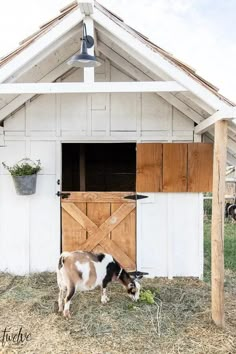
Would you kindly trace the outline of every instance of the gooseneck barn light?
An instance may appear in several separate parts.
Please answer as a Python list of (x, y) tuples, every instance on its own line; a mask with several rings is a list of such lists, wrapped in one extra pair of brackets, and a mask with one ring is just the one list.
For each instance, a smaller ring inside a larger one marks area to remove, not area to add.
[(96, 67), (100, 65), (102, 65), (101, 64), (94, 55), (89, 55), (87, 49), (92, 47), (94, 44), (94, 40), (92, 36), (87, 35), (87, 33), (86, 24), (83, 24), (83, 38), (81, 38), (81, 49), (80, 54), (75, 55), (71, 57), (67, 63), (72, 66), (75, 67), (83, 67), (81, 68), (88, 67)]

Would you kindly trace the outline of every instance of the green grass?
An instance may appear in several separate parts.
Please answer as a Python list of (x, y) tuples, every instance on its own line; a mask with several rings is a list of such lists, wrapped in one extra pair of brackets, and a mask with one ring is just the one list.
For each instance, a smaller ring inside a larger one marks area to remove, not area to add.
[[(224, 249), (225, 269), (230, 269), (228, 270), (236, 271), (236, 224), (228, 223), (230, 222), (225, 222), (225, 232)], [(210, 281), (211, 271), (211, 222), (208, 221), (204, 223), (204, 277), (205, 281)]]

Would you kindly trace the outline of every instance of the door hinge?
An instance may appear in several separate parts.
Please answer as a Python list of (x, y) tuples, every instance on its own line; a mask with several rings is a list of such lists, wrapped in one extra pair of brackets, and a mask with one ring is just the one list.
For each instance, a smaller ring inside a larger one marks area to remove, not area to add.
[(70, 193), (67, 193), (58, 191), (56, 194), (57, 196), (62, 198), (63, 199), (67, 199), (70, 195)]
[(138, 200), (146, 198), (148, 198), (148, 196), (136, 194), (132, 195), (129, 195), (124, 197), (124, 199)]

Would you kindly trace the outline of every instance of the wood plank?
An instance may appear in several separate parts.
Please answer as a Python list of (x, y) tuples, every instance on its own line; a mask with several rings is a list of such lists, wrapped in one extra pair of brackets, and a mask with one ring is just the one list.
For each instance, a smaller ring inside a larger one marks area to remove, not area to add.
[[(91, 202), (87, 203), (87, 217), (91, 220), (99, 227), (110, 217), (110, 203), (98, 203)], [(105, 249), (102, 247), (98, 245), (93, 249), (93, 252), (105, 252)], [(87, 239), (94, 236), (88, 233), (87, 234)]]
[(137, 167), (136, 192), (158, 192), (162, 191), (162, 144), (156, 143), (144, 143), (142, 144), (137, 144)]
[[(134, 201), (129, 199), (125, 199), (126, 196), (132, 195), (135, 193), (133, 192), (69, 192), (70, 194), (68, 198), (63, 200), (63, 205), (64, 203), (83, 202), (93, 202), (98, 203), (105, 202), (103, 203), (114, 202), (131, 203), (135, 202)], [(68, 190), (67, 192), (64, 193), (68, 193)]]
[(169, 92), (186, 91), (186, 89), (175, 81), (136, 81), (132, 82), (105, 82), (81, 83), (67, 82), (45, 83), (8, 83), (0, 84), (0, 94), (44, 94), (67, 93), (119, 93), (154, 92)]
[(224, 210), (225, 178), (226, 162), (227, 140), (227, 121), (218, 121), (215, 125), (214, 157), (213, 176), (213, 189), (212, 212), (211, 244), (211, 273), (212, 294), (212, 318), (217, 326), (223, 327), (225, 323), (224, 315)]
[(101, 242), (104, 238), (107, 235), (132, 211), (135, 207), (135, 205), (131, 204), (127, 203), (129, 204), (124, 204), (120, 207), (102, 224), (97, 232), (90, 232), (90, 234), (94, 236), (92, 237), (91, 237), (82, 245), (82, 249), (85, 249), (89, 251), (94, 249), (94, 248), (99, 242), (101, 245)]
[[(125, 252), (128, 257), (135, 263), (136, 263), (136, 207), (132, 212), (128, 214), (126, 218), (111, 232), (111, 238), (114, 243), (124, 252)], [(112, 214), (119, 208), (121, 204), (117, 203), (112, 203), (111, 206), (111, 212)]]
[(188, 192), (211, 192), (212, 190), (213, 161), (213, 144), (203, 143), (192, 143), (188, 145)]
[(166, 143), (167, 144), (163, 144), (163, 192), (187, 192), (187, 144), (183, 144), (179, 143), (170, 144)]
[(96, 232), (98, 228), (95, 223), (94, 223), (86, 216), (84, 212), (83, 212), (73, 203), (63, 203), (62, 206), (63, 209), (75, 220), (82, 226), (84, 230), (86, 230), (91, 234)]
[(102, 246), (106, 251), (108, 253), (112, 254), (115, 259), (121, 264), (124, 269), (129, 270), (136, 270), (136, 266), (134, 261), (129, 257), (128, 257), (126, 253), (121, 250), (119, 246), (114, 242), (108, 238), (103, 239), (100, 243)]
[[(80, 245), (84, 242), (86, 241), (86, 232), (82, 226), (64, 209), (62, 207), (62, 251), (72, 251), (80, 249)], [(86, 211), (86, 203), (76, 203), (76, 207), (79, 208), (84, 214)]]

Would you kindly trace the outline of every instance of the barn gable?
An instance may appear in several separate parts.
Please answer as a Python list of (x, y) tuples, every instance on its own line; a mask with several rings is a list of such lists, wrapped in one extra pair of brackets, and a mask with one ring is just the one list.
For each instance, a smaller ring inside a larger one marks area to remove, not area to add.
[[(195, 126), (219, 110), (234, 106), (234, 104), (218, 93), (218, 89), (202, 78), (198, 76), (193, 69), (150, 41), (144, 36), (127, 25), (117, 16), (96, 2), (91, 17), (94, 22), (95, 52), (105, 66), (111, 65), (113, 71), (118, 70), (126, 75), (123, 80), (145, 81), (160, 80), (174, 80), (183, 85), (188, 90), (183, 92), (156, 92), (157, 97), (161, 97), (178, 112), (192, 120)], [(73, 69), (69, 68), (66, 62), (71, 56), (79, 51), (82, 23), (84, 16), (81, 12), (78, 3), (74, 2), (61, 10), (60, 15), (41, 26), (39, 31), (23, 41), (18, 49), (1, 60), (0, 82), (5, 83), (42, 82), (56, 82), (65, 80)], [(28, 101), (33, 98), (35, 94), (24, 94), (20, 95), (1, 95), (0, 108), (0, 121), (4, 120)], [(234, 123), (230, 122), (228, 135), (228, 162), (234, 163), (235, 143), (235, 130)], [(116, 81), (115, 76), (110, 78), (103, 73), (96, 72), (96, 81)], [(203, 138), (212, 141), (214, 137), (213, 129), (208, 129)], [(83, 81), (82, 73), (79, 81)]]
[[(41, 160), (43, 168), (38, 175), (37, 193), (30, 197), (16, 196), (10, 174), (0, 164), (0, 199), (5, 201), (0, 206), (0, 235), (0, 269), (22, 274), (35, 271), (54, 270), (58, 254), (65, 244), (82, 247), (84, 243), (96, 251), (107, 250), (135, 267), (135, 256), (138, 267), (153, 276), (203, 276), (203, 192), (210, 189), (210, 174), (212, 158), (212, 148), (203, 144), (203, 149), (194, 143), (214, 140), (214, 132), (208, 129), (207, 133), (198, 133), (202, 123), (214, 118), (212, 114), (232, 108), (233, 104), (219, 93), (215, 87), (198, 76), (194, 70), (151, 42), (144, 36), (128, 26), (119, 18), (95, 1), (89, 16), (84, 16), (83, 2), (75, 2), (62, 10), (59, 16), (43, 25), (39, 31), (23, 41), (18, 49), (0, 61), (0, 128), (1, 160), (11, 164), (25, 156)], [(95, 69), (94, 82), (86, 82), (94, 76), (87, 70), (72, 68), (67, 65), (68, 58), (79, 52), (83, 21), (95, 38), (95, 54), (103, 64)], [(234, 162), (235, 157), (234, 124), (229, 122), (228, 161)], [(99, 242), (92, 247), (88, 237), (95, 233)], [(114, 166), (112, 152), (119, 157), (115, 172), (111, 172)], [(71, 91), (49, 91), (66, 85)], [(60, 197), (62, 192), (71, 194), (66, 202)], [(77, 82), (82, 91), (78, 93), (72, 84)], [(105, 229), (109, 238), (99, 240)], [(76, 179), (76, 188), (69, 183), (72, 178)], [(87, 175), (91, 189), (85, 189)], [(97, 150), (102, 151), (97, 159), (93, 159)], [(68, 185), (66, 190), (64, 181), (67, 177)], [(77, 171), (70, 167), (71, 160)], [(64, 236), (60, 239), (61, 225)], [(136, 203), (137, 192), (141, 199)], [(101, 163), (101, 154), (105, 157)], [(86, 155), (89, 162), (86, 167)], [(154, 90), (150, 84), (156, 85)]]

